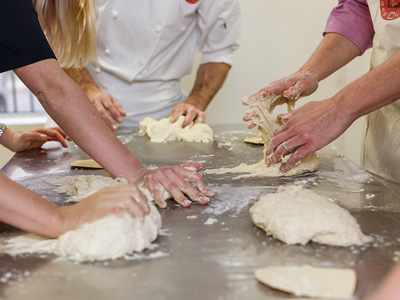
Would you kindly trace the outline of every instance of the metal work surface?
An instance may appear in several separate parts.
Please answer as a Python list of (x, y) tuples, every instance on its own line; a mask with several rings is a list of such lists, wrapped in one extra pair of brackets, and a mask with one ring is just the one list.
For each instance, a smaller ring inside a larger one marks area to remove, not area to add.
[[(331, 148), (318, 152), (320, 167), (316, 173), (290, 178), (250, 178), (239, 180), (232, 179), (238, 174), (204, 175), (205, 182), (216, 194), (206, 206), (194, 204), (189, 208), (182, 208), (170, 199), (168, 208), (160, 211), (163, 222), (162, 234), (155, 240), (156, 248), (134, 256), (129, 260), (124, 259), (94, 263), (78, 263), (49, 255), (25, 255), (14, 257), (0, 254), (0, 299), (217, 299), (300, 299), (294, 296), (268, 288), (255, 280), (254, 271), (258, 268), (275, 265), (295, 265), (310, 264), (314, 266), (351, 268), (355, 270), (358, 278), (356, 292), (352, 299), (363, 299), (375, 287), (394, 264), (395, 252), (400, 250), (400, 197), (348, 159), (341, 157)], [(279, 185), (300, 184), (335, 201), (350, 212), (358, 221), (364, 233), (373, 237), (373, 242), (363, 247), (333, 247), (310, 243), (305, 246), (284, 244), (270, 237), (253, 225), (248, 211), (252, 204), (265, 194), (275, 192)], [(201, 162), (204, 169), (237, 166), (241, 162), (252, 163), (260, 161), (262, 156), (262, 147), (242, 143), (248, 131), (244, 124), (212, 126), (215, 132), (215, 141), (207, 144), (175, 142), (166, 144), (150, 143), (147, 137), (141, 137), (134, 130), (120, 129), (117, 135), (133, 154), (147, 167), (177, 164), (187, 162)], [(69, 149), (33, 150), (15, 155), (2, 171), (11, 178), (41, 195), (57, 205), (65, 205), (66, 196), (53, 191), (54, 187), (46, 180), (71, 175), (105, 174), (105, 170), (71, 170), (69, 164), (78, 159), (89, 158), (71, 142)], [(3, 223), (0, 227), (2, 239), (22, 232)], [(218, 221), (211, 225), (204, 224), (210, 217)]]

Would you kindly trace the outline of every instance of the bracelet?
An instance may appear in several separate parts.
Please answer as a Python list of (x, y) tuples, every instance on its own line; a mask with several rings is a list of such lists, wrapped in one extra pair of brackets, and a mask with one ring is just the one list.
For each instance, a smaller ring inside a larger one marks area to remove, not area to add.
[(1, 137), (5, 130), (6, 128), (7, 130), (7, 125), (0, 123), (0, 137)]

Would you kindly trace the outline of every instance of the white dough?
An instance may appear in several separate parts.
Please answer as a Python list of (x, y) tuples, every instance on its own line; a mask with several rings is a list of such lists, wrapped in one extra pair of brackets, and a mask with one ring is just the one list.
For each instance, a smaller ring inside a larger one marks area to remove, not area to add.
[[(241, 175), (234, 178), (237, 179), (247, 177), (257, 177), (262, 176), (266, 177), (291, 176), (315, 171), (318, 167), (318, 159), (315, 153), (310, 154), (286, 173), (282, 173), (279, 169), (283, 162), (285, 162), (291, 157), (292, 153), (289, 154), (283, 157), (281, 163), (268, 167), (265, 161), (266, 157), (265, 154), (275, 130), (282, 125), (272, 113), (275, 107), (282, 104), (287, 103), (288, 100), (281, 95), (271, 95), (253, 102), (249, 108), (256, 112), (251, 122), (258, 126), (258, 135), (264, 142), (264, 157), (261, 162), (251, 165), (243, 163), (236, 167), (232, 168), (223, 168), (207, 170), (205, 172), (209, 174), (238, 173), (248, 173), (245, 175)], [(243, 98), (241, 102), (247, 102), (247, 98)], [(289, 102), (288, 106), (292, 104)]]
[(256, 279), (270, 287), (294, 294), (298, 296), (318, 297), (333, 299), (349, 299), (354, 293), (356, 285), (356, 274), (354, 270), (350, 269), (328, 268), (318, 268), (307, 265), (298, 267), (286, 267), (282, 266), (274, 267), (268, 267), (256, 270), (255, 275)]
[[(161, 227), (161, 217), (156, 207), (151, 203), (152, 197), (147, 189), (140, 187), (141, 191), (147, 196), (151, 210), (149, 214), (144, 217), (132, 217), (128, 215), (119, 216), (111, 215), (93, 222), (84, 224), (80, 228), (65, 233), (56, 239), (50, 239), (32, 234), (11, 238), (3, 249), (7, 253), (11, 254), (32, 253), (52, 253), (58, 255), (64, 256), (81, 261), (89, 261), (113, 259), (119, 258), (134, 252), (140, 252), (149, 247), (151, 242), (155, 240)], [(127, 184), (126, 180), (122, 179), (114, 179), (105, 176), (87, 175), (81, 175), (77, 176), (68, 176), (50, 182), (60, 186), (55, 189), (59, 192), (64, 192), (71, 196), (69, 202), (77, 202), (94, 193), (103, 187)], [(164, 199), (169, 198), (169, 193), (165, 192), (163, 195)]]
[(165, 118), (158, 121), (151, 118), (147, 117), (139, 123), (140, 125), (140, 129), (139, 134), (143, 135), (147, 134), (150, 138), (151, 142), (159, 143), (163, 143), (173, 141), (200, 142), (209, 142), (213, 141), (213, 131), (210, 126), (204, 123), (198, 123), (187, 126), (183, 128), (182, 125), (185, 119), (185, 116), (180, 116), (178, 120), (174, 123), (170, 123), (170, 118)]
[(263, 197), (250, 208), (250, 215), (255, 225), (266, 231), (267, 235), (270, 235), (288, 244), (300, 244), (304, 245), (311, 241), (323, 244), (338, 246), (344, 246), (361, 245), (370, 241), (370, 238), (364, 235), (361, 230), (359, 225), (353, 216), (346, 210), (322, 196), (298, 186), (291, 185), (279, 190), (277, 193), (267, 195)]

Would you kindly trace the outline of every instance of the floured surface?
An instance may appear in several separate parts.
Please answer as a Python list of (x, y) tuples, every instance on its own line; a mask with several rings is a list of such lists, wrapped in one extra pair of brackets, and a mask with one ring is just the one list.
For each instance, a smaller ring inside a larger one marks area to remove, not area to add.
[[(264, 157), (262, 161), (256, 164), (251, 165), (243, 164), (233, 168), (220, 168), (207, 170), (206, 173), (212, 174), (235, 173), (249, 173), (246, 175), (242, 175), (235, 178), (266, 176), (264, 177), (291, 176), (315, 171), (318, 167), (318, 159), (315, 153), (310, 154), (307, 156), (299, 163), (286, 173), (281, 172), (279, 169), (283, 163), (291, 157), (292, 153), (289, 154), (282, 158), (281, 162), (273, 166), (267, 167), (266, 158), (265, 154), (274, 132), (278, 127), (282, 125), (272, 113), (276, 106), (287, 103), (288, 100), (281, 95), (272, 95), (252, 103), (250, 109), (254, 110), (255, 114), (253, 118), (250, 122), (256, 124), (258, 127), (258, 135), (263, 140), (264, 146)], [(242, 102), (246, 102), (248, 98), (244, 98)], [(292, 105), (288, 102), (288, 106)]]
[[(148, 190), (140, 186), (141, 191), (147, 196), (151, 210), (149, 214), (144, 217), (119, 216), (111, 215), (93, 222), (84, 224), (80, 228), (65, 233), (56, 239), (48, 239), (37, 235), (31, 234), (21, 236), (13, 238), (7, 241), (7, 245), (3, 249), (6, 253), (14, 255), (24, 253), (50, 253), (71, 258), (80, 261), (89, 261), (113, 259), (123, 257), (134, 252), (140, 252), (149, 247), (151, 242), (155, 240), (161, 227), (161, 217), (157, 209), (150, 201), (153, 200)], [(108, 186), (122, 185), (128, 183), (123, 179), (114, 179), (105, 176), (87, 175), (80, 175), (78, 176), (67, 176), (57, 180), (51, 180), (52, 184), (60, 185), (55, 191), (66, 193), (71, 196), (68, 201), (71, 202), (77, 202), (90, 195), (102, 188)], [(164, 199), (169, 198), (169, 193), (164, 193)]]
[(371, 240), (363, 234), (358, 223), (350, 213), (336, 204), (325, 198), (309, 190), (303, 189), (303, 186), (295, 186), (291, 185), (279, 190), (277, 193), (267, 195), (263, 197), (250, 208), (250, 215), (255, 225), (263, 229), (266, 233), (288, 244), (300, 244), (304, 245), (311, 241), (322, 244), (338, 246), (344, 246), (361, 245)]
[(143, 135), (147, 134), (150, 138), (151, 142), (159, 143), (163, 143), (173, 141), (200, 142), (209, 142), (213, 141), (213, 131), (209, 125), (204, 123), (199, 123), (190, 125), (183, 128), (182, 126), (185, 120), (185, 116), (180, 116), (178, 120), (174, 123), (171, 123), (169, 118), (165, 118), (158, 121), (151, 118), (147, 117), (139, 123), (140, 125), (140, 129), (139, 134)]
[(356, 273), (351, 269), (325, 268), (318, 268), (307, 265), (297, 267), (286, 267), (282, 266), (261, 268), (255, 271), (255, 276), (257, 280), (273, 288), (294, 294), (298, 296), (319, 297), (339, 299), (347, 299), (353, 296), (356, 285)]

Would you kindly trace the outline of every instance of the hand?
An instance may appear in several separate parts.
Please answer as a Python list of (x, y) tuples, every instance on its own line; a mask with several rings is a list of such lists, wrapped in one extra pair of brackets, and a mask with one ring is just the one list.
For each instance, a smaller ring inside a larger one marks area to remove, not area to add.
[(269, 159), (268, 165), (277, 164), (281, 158), (289, 153), (284, 146), (284, 141), (288, 150), (295, 151), (289, 160), (281, 166), (280, 171), (286, 172), (303, 159), (307, 155), (320, 149), (334, 140), (338, 137), (351, 125), (354, 120), (347, 116), (345, 111), (339, 108), (335, 100), (331, 98), (323, 101), (310, 102), (288, 114), (282, 115), (278, 115), (278, 120), (286, 119), (286, 122), (275, 131), (268, 148), (266, 152), (266, 157), (272, 153)]
[(118, 129), (119, 125), (118, 123), (121, 123), (126, 114), (122, 105), (117, 102), (111, 95), (105, 92), (99, 90), (94, 96), (89, 96), (90, 100), (94, 105), (99, 113), (106, 122), (109, 127), (115, 132)]
[(61, 128), (57, 127), (53, 127), (51, 128), (46, 128), (36, 129), (29, 131), (21, 133), (13, 133), (11, 140), (10, 149), (15, 152), (18, 152), (30, 149), (39, 148), (48, 141), (56, 141), (60, 142), (63, 147), (68, 147), (66, 140), (70, 140)]
[[(317, 89), (318, 85), (318, 80), (311, 72), (307, 71), (298, 71), (298, 72), (271, 83), (271, 84), (252, 95), (243, 99), (242, 102), (245, 105), (250, 105), (256, 101), (261, 100), (266, 97), (271, 95), (278, 94), (283, 94), (284, 97), (290, 100), (294, 100), (300, 97), (310, 95)], [(246, 113), (243, 118), (244, 121), (250, 121), (254, 116), (255, 112), (251, 108)], [(250, 129), (255, 127), (255, 123), (249, 123), (248, 128)]]
[(62, 217), (61, 234), (67, 231), (76, 229), (82, 225), (82, 224), (96, 220), (112, 214), (119, 215), (128, 214), (134, 217), (142, 217), (149, 213), (150, 209), (147, 198), (134, 183), (129, 185), (115, 186), (104, 188), (84, 199), (80, 202), (76, 204), (59, 208)]
[(182, 126), (183, 127), (185, 127), (193, 123), (195, 124), (198, 123), (204, 123), (205, 121), (205, 113), (191, 104), (187, 103), (181, 103), (177, 105), (173, 108), (173, 109), (169, 116), (171, 119), (171, 123), (172, 123), (176, 122), (181, 115), (185, 116), (185, 120)]
[[(195, 201), (201, 204), (207, 204), (209, 200), (214, 194), (213, 192), (206, 188), (201, 175), (196, 172), (203, 166), (199, 163), (187, 163), (182, 165), (163, 167), (154, 170), (146, 169), (143, 170), (137, 180), (137, 183), (142, 183), (150, 192), (158, 206), (165, 209), (168, 205), (163, 197), (163, 192), (165, 191), (169, 192), (176, 201), (184, 207), (188, 207), (191, 205), (191, 201), (187, 199), (186, 195), (193, 201)], [(194, 169), (195, 171), (189, 170)]]

